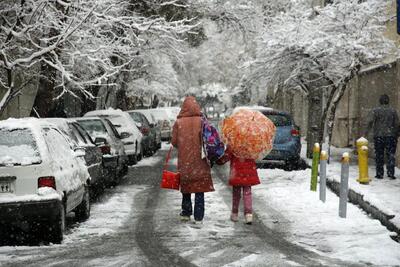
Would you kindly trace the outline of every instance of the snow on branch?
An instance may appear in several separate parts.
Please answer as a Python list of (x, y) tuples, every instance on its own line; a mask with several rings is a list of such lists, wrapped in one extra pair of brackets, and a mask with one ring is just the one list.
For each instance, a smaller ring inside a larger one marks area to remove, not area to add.
[[(169, 50), (178, 57), (182, 55), (182, 36), (197, 26), (192, 19), (188, 18), (172, 21), (168, 21), (162, 17), (153, 16), (145, 17), (132, 10), (131, 0), (90, 0), (86, 1), (70, 0), (23, 0), (19, 1), (0, 1), (0, 76), (7, 77), (7, 81), (1, 80), (0, 86), (12, 91), (4, 95), (1, 104), (5, 102), (15, 90), (13, 86), (16, 73), (24, 73), (29, 71), (37, 76), (41, 75), (40, 70), (44, 63), (56, 71), (56, 75), (51, 77), (61, 90), (59, 94), (70, 93), (77, 95), (72, 90), (77, 90), (90, 97), (94, 97), (87, 89), (88, 84), (108, 82), (109, 79), (114, 78), (126, 72), (132, 73), (136, 69), (141, 69), (145, 64), (143, 60), (147, 50), (162, 45), (162, 49)], [(178, 1), (163, 2), (162, 5), (180, 5)]]
[(257, 72), (262, 72), (267, 79), (270, 86), (280, 83), (283, 79), (289, 88), (300, 81), (316, 84), (315, 80), (320, 79), (325, 82), (319, 83), (322, 89), (330, 89), (325, 85), (339, 86), (352, 71), (353, 62), (357, 60), (361, 64), (369, 64), (381, 60), (385, 56), (398, 54), (398, 49), (387, 39), (383, 35), (383, 22), (389, 19), (386, 13), (388, 3), (384, 1), (374, 0), (359, 1), (355, 0), (339, 0), (323, 8), (312, 9), (301, 1), (288, 10), (271, 18), (271, 22), (260, 40), (257, 55), (258, 61), (252, 64), (254, 70), (248, 77), (258, 77)]

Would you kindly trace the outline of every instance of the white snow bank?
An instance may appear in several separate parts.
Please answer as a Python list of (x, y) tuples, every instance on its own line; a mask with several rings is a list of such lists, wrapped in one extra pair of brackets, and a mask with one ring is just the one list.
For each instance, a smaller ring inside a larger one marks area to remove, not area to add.
[[(319, 202), (319, 193), (310, 191), (310, 170), (290, 172), (286, 172), (282, 170), (259, 170), (259, 174), (262, 181), (261, 185), (253, 186), (254, 197), (260, 198), (282, 214), (288, 219), (291, 232), (291, 241), (322, 254), (348, 261), (363, 263), (369, 263), (377, 265), (400, 265), (400, 244), (393, 241), (389, 236), (388, 230), (377, 220), (373, 220), (357, 207), (348, 203), (347, 219), (338, 218), (339, 199), (335, 194), (328, 190), (326, 203)], [(255, 210), (264, 218), (269, 216), (261, 207), (254, 205)]]
[[(368, 185), (364, 185), (357, 182), (359, 174), (357, 165), (351, 165), (349, 173), (349, 188), (358, 193), (364, 196), (364, 200), (368, 201), (369, 203), (388, 215), (397, 216), (392, 220), (396, 225), (400, 226), (398, 219), (400, 216), (400, 179), (392, 180), (386, 178), (382, 180), (374, 179), (375, 168), (373, 167), (369, 168), (369, 176), (372, 180)], [(333, 162), (327, 166), (327, 178), (340, 183), (340, 171), (341, 165), (337, 162)], [(395, 169), (399, 173), (399, 169)]]
[(96, 203), (92, 205), (90, 218), (86, 221), (80, 224), (79, 227), (72, 229), (71, 233), (65, 235), (65, 244), (77, 242), (82, 242), (82, 240), (89, 240), (95, 236), (108, 235), (115, 232), (124, 225), (131, 212), (134, 198), (137, 193), (145, 189), (145, 187), (137, 188), (131, 186), (122, 188), (117, 187), (117, 189), (121, 189), (121, 192), (115, 193), (103, 203)]
[(144, 158), (135, 165), (131, 166), (134, 167), (153, 166), (156, 166), (163, 158), (160, 156), (151, 156), (153, 157)]

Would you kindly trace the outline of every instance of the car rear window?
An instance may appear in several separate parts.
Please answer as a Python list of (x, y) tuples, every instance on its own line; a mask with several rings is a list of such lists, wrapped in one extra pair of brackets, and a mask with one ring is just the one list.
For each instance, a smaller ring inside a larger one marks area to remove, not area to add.
[(107, 133), (105, 127), (101, 121), (99, 120), (79, 120), (78, 122), (82, 127), (85, 131), (86, 130), (93, 139), (97, 136), (99, 135), (103, 135)]
[(292, 121), (290, 117), (285, 115), (278, 114), (274, 114), (262, 113), (267, 117), (274, 123), (276, 127), (289, 126), (293, 125), (292, 124)]
[(31, 131), (28, 129), (0, 129), (0, 165), (28, 165), (37, 164), (41, 163), (41, 159), (36, 142)]
[(135, 122), (140, 123), (142, 123), (142, 119), (140, 115), (141, 114), (139, 114), (135, 112), (130, 112), (129, 114)]

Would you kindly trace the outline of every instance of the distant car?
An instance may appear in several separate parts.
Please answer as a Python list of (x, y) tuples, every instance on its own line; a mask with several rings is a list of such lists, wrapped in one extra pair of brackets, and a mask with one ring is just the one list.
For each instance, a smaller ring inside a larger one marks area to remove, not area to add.
[(170, 118), (166, 112), (160, 109), (149, 109), (149, 111), (155, 118), (160, 126), (161, 130), (161, 140), (164, 141), (169, 141), (171, 138), (173, 123), (172, 125), (171, 120)]
[(90, 185), (92, 194), (96, 194), (102, 190), (105, 186), (104, 176), (103, 175), (102, 153), (101, 149), (93, 142), (91, 138), (88, 134), (75, 120), (69, 119), (69, 120), (62, 118), (46, 118), (46, 120), (54, 124), (66, 135), (70, 138), (73, 148), (76, 149), (81, 147), (85, 150), (85, 154), (84, 158), (91, 178)]
[(150, 124), (146, 117), (146, 116), (139, 112), (133, 110), (131, 111), (127, 111), (128, 113), (136, 123), (136, 124), (143, 135), (142, 144), (145, 156), (151, 156), (156, 150), (155, 132), (151, 130)]
[(286, 112), (264, 107), (255, 106), (253, 107), (238, 107), (234, 109), (233, 113), (242, 108), (245, 108), (253, 110), (258, 110), (267, 117), (275, 124), (276, 128), (276, 133), (272, 150), (264, 159), (257, 161), (258, 165), (262, 165), (269, 162), (278, 161), (285, 163), (285, 169), (290, 170), (297, 167), (300, 161), (301, 144), (301, 140), (300, 129), (295, 123), (291, 115)]
[(119, 184), (120, 178), (127, 172), (128, 157), (125, 153), (124, 146), (119, 134), (111, 122), (107, 118), (93, 117), (84, 117), (80, 118), (76, 118), (76, 120), (81, 127), (86, 130), (97, 146), (99, 146), (102, 152), (103, 167), (105, 170), (105, 183), (107, 186)]
[(135, 164), (142, 159), (144, 153), (144, 149), (141, 144), (143, 136), (139, 129), (137, 127), (134, 120), (130, 116), (128, 113), (121, 110), (109, 109), (105, 110), (99, 110), (91, 111), (85, 114), (84, 117), (90, 116), (90, 117), (94, 116), (106, 118), (114, 125), (118, 132), (124, 144), (125, 152), (128, 156), (129, 160), (129, 164)]
[(165, 111), (172, 125), (174, 124), (181, 109), (180, 107), (163, 107), (158, 109)]
[(75, 211), (75, 215), (78, 220), (86, 220), (90, 214), (90, 208), (89, 187), (90, 177), (83, 160), (84, 153), (81, 149), (73, 150), (67, 138), (55, 125), (43, 120), (29, 118), (27, 119), (11, 119), (0, 122), (0, 231), (12, 226), (19, 227), (27, 232), (46, 232), (45, 239), (56, 244), (62, 241), (65, 224), (66, 213)]
[(142, 113), (147, 119), (150, 124), (150, 128), (155, 138), (155, 142), (154, 147), (157, 149), (161, 148), (162, 143), (161, 138), (161, 127), (160, 125), (153, 114), (147, 109), (137, 109), (139, 110), (134, 110), (134, 111)]

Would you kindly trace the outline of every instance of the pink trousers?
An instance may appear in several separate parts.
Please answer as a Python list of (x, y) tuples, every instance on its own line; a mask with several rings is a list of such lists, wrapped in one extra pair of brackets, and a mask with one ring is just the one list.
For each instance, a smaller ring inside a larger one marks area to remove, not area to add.
[(252, 199), (251, 186), (233, 186), (232, 193), (232, 213), (236, 213), (236, 215), (239, 211), (239, 204), (241, 197), (241, 192), (243, 188), (243, 196), (244, 210), (244, 214), (251, 214), (252, 212)]

